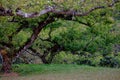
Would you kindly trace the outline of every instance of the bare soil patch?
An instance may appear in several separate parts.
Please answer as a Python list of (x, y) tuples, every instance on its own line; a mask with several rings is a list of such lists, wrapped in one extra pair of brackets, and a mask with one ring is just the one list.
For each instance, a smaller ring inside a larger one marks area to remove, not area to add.
[(10, 73), (6, 73), (2, 74), (1, 72), (0, 76), (3, 77), (18, 77), (20, 75), (18, 73), (12, 72)]

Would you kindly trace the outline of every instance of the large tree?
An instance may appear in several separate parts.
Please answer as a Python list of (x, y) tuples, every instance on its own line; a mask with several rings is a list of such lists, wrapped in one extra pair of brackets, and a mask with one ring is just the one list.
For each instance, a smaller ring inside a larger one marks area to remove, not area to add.
[[(65, 20), (78, 21), (77, 18), (80, 17), (86, 16), (93, 12), (96, 12), (98, 9), (98, 11), (102, 9), (111, 10), (116, 9), (116, 7), (119, 6), (115, 4), (119, 3), (119, 0), (80, 0), (41, 0), (29, 0), (31, 1), (23, 0), (15, 0), (17, 1), (12, 0), (7, 2), (5, 0), (1, 0), (0, 3), (0, 20), (2, 25), (1, 25), (2, 27), (0, 31), (1, 31), (1, 36), (4, 37), (0, 39), (0, 53), (1, 53), (3, 58), (2, 71), (7, 73), (11, 71), (11, 67), (12, 61), (13, 60), (18, 57), (23, 53), (29, 48), (31, 47), (31, 46), (38, 37), (42, 29), (46, 26), (52, 23), (57, 21), (57, 20), (61, 19)], [(21, 44), (17, 46), (14, 43), (16, 35), (18, 35), (22, 30), (26, 30), (27, 29), (31, 29), (27, 31), (31, 31), (30, 36), (27, 36), (27, 39)], [(5, 30), (6, 26), (11, 26), (13, 27), (9, 28), (11, 31), (8, 30), (7, 33), (2, 33), (5, 32), (1, 30)], [(83, 22), (79, 22), (86, 25), (90, 25), (88, 24)], [(56, 46), (59, 47), (57, 43), (54, 48), (54, 46), (53, 45), (54, 50)], [(7, 34), (7, 36), (2, 36), (5, 34)], [(15, 27), (15, 26), (19, 26), (20, 27)], [(44, 54), (42, 57), (44, 58)]]

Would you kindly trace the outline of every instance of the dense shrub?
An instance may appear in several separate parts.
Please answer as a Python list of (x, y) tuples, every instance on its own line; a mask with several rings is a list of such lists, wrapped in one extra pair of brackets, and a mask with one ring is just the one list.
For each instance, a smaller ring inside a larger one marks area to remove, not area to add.
[(58, 54), (57, 54), (53, 60), (53, 63), (60, 64), (58, 63), (67, 64), (71, 64), (72, 63), (73, 64), (75, 60), (77, 60), (79, 58), (78, 55), (74, 55), (69, 52), (66, 52), (62, 51)]
[(109, 67), (120, 67), (120, 64), (118, 63), (120, 63), (117, 58), (109, 56), (104, 57), (102, 60), (101, 58), (100, 65), (100, 66)]

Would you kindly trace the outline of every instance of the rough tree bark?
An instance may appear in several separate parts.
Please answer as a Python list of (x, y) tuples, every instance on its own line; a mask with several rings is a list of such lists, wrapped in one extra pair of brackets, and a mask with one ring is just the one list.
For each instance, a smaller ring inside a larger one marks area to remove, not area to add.
[(10, 73), (12, 69), (11, 65), (12, 65), (11, 59), (7, 56), (9, 55), (3, 55), (3, 61), (2, 65), (1, 72), (8, 73)]
[(0, 53), (2, 56), (3, 61), (2, 64), (1, 72), (10, 73), (12, 69), (11, 66), (12, 65), (11, 60), (9, 56), (7, 51), (4, 49), (0, 49)]

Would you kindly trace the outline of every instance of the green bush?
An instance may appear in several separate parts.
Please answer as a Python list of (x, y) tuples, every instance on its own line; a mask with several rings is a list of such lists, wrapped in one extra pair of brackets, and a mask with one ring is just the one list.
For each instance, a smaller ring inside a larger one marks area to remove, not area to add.
[(120, 59), (116, 57), (106, 56), (102, 59), (101, 58), (100, 65), (100, 66), (109, 67), (120, 67)]
[(53, 58), (53, 63), (59, 64), (60, 63), (65, 64), (69, 64), (74, 63), (74, 60), (77, 60), (79, 58), (78, 55), (74, 55), (69, 52), (65, 52), (63, 51), (61, 52), (55, 56), (54, 60)]
[(91, 66), (99, 66), (100, 61), (102, 58), (102, 56), (100, 55), (98, 56), (94, 56), (96, 57), (91, 58), (91, 63), (92, 61)]
[(90, 53), (86, 52), (84, 53), (79, 55), (79, 59), (75, 60), (74, 62), (79, 65), (83, 64), (88, 65), (92, 65), (92, 57)]

